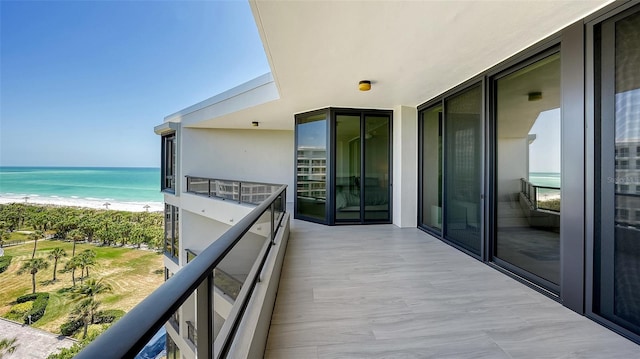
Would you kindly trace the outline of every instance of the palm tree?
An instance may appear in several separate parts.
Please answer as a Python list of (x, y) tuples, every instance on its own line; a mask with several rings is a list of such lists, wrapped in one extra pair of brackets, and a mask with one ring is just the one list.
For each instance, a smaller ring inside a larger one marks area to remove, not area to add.
[(88, 312), (87, 315), (83, 321), (85, 324), (85, 331), (84, 336), (86, 336), (86, 331), (89, 324), (93, 323), (96, 310), (100, 302), (96, 301), (96, 297), (100, 294), (112, 292), (112, 286), (102, 280), (89, 279), (86, 283), (82, 284), (79, 288), (75, 289), (72, 294), (72, 298), (82, 300), (79, 306), (83, 308), (82, 310)]
[(54, 259), (53, 277), (52, 281), (56, 281), (56, 276), (57, 266), (58, 260), (62, 257), (66, 257), (67, 255), (64, 249), (60, 247), (55, 247), (50, 253), (48, 257), (48, 259)]
[(79, 257), (75, 256), (74, 255), (65, 265), (64, 271), (71, 271), (72, 275), (72, 279), (73, 287), (77, 286), (76, 285), (75, 270), (80, 267), (80, 264)]
[(35, 255), (37, 247), (37, 240), (43, 238), (44, 236), (43, 232), (39, 230), (37, 230), (32, 233), (29, 234), (28, 239), (34, 241), (34, 248), (32, 254), (32, 260), (35, 256)]
[(86, 338), (89, 324), (91, 324), (93, 320), (93, 313), (95, 313), (100, 303), (96, 301), (95, 302), (92, 298), (88, 298), (83, 300), (72, 310), (71, 314), (73, 320), (81, 320), (83, 323), (84, 330), (82, 339)]
[(10, 233), (4, 230), (1, 230), (0, 233), (0, 248), (2, 248), (6, 240), (7, 241), (10, 237)]
[(77, 256), (78, 260), (78, 264), (81, 269), (81, 284), (85, 276), (84, 272), (86, 268), (86, 277), (90, 276), (89, 275), (89, 267), (94, 266), (96, 262), (95, 259), (96, 255), (95, 251), (90, 249), (86, 249)]
[(84, 299), (88, 298), (93, 299), (99, 294), (107, 293), (112, 291), (113, 289), (111, 285), (103, 281), (103, 279), (95, 280), (97, 279), (89, 279), (78, 288), (73, 291), (72, 297), (77, 299), (78, 298)]
[(33, 258), (23, 263), (23, 264), (17, 273), (20, 275), (26, 273), (30, 273), (32, 277), (32, 293), (36, 294), (36, 282), (35, 277), (37, 272), (41, 270), (48, 268), (49, 264), (45, 259), (41, 258)]
[(0, 359), (2, 359), (5, 354), (9, 354), (13, 353), (16, 349), (18, 345), (14, 343), (18, 340), (16, 338), (8, 339), (5, 338), (0, 340)]
[(84, 233), (79, 229), (74, 229), (69, 232), (67, 237), (73, 242), (72, 257), (75, 256), (76, 244), (77, 241), (85, 239), (84, 238)]

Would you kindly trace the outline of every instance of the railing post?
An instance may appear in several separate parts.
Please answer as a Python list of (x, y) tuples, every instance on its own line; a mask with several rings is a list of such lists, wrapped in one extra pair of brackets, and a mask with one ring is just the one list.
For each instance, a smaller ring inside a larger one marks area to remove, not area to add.
[(238, 203), (242, 203), (242, 182), (238, 182)]
[(211, 197), (212, 196), (211, 187), (211, 181), (213, 180), (209, 179), (208, 180), (208, 197)]
[(270, 240), (272, 245), (275, 244), (275, 201), (271, 203), (270, 208), (271, 216), (270, 237), (271, 238)]
[(198, 286), (196, 294), (196, 325), (197, 335), (196, 352), (198, 358), (213, 358), (213, 341), (214, 343), (213, 334), (213, 297), (212, 293), (213, 287), (213, 273), (211, 272), (203, 282)]
[(538, 210), (538, 193), (537, 188), (536, 186), (532, 186), (533, 188), (533, 203), (534, 209)]

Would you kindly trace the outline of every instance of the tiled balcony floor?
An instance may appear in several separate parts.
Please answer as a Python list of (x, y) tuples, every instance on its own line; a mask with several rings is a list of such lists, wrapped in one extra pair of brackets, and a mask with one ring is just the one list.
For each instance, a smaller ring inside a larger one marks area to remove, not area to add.
[(416, 229), (403, 229), (390, 225), (328, 227), (292, 220), (291, 233), (271, 324), (266, 353), (267, 358), (525, 358), (640, 358), (640, 346), (571, 311), (532, 289)]

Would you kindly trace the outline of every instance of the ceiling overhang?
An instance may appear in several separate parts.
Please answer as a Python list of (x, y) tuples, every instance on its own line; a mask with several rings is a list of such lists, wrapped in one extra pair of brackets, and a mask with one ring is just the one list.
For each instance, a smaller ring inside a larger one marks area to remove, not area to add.
[[(181, 115), (184, 126), (215, 128), (249, 128), (252, 121), (259, 121), (261, 129), (293, 129), (293, 114), (323, 107), (340, 107), (390, 109), (401, 105), (414, 107), (457, 85), (606, 5), (608, 1), (404, 1), (249, 1), (273, 76), (268, 95), (257, 98), (248, 91), (233, 92), (234, 106), (228, 106), (224, 97), (192, 106), (191, 111)], [(367, 92), (358, 91), (359, 80), (372, 80), (372, 89)]]

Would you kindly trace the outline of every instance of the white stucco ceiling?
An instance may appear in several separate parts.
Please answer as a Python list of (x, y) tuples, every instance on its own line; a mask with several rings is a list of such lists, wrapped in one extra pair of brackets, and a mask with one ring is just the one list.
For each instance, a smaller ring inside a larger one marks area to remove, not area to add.
[[(252, 121), (259, 121), (261, 129), (293, 129), (293, 113), (326, 107), (357, 107), (389, 109), (399, 105), (416, 106), (468, 79), (600, 8), (611, 1), (323, 1), (273, 1), (249, 0), (279, 94), (279, 99), (216, 117), (201, 119), (190, 125), (198, 127), (249, 128)], [(371, 80), (373, 84), (370, 92), (357, 91), (358, 80)]]

